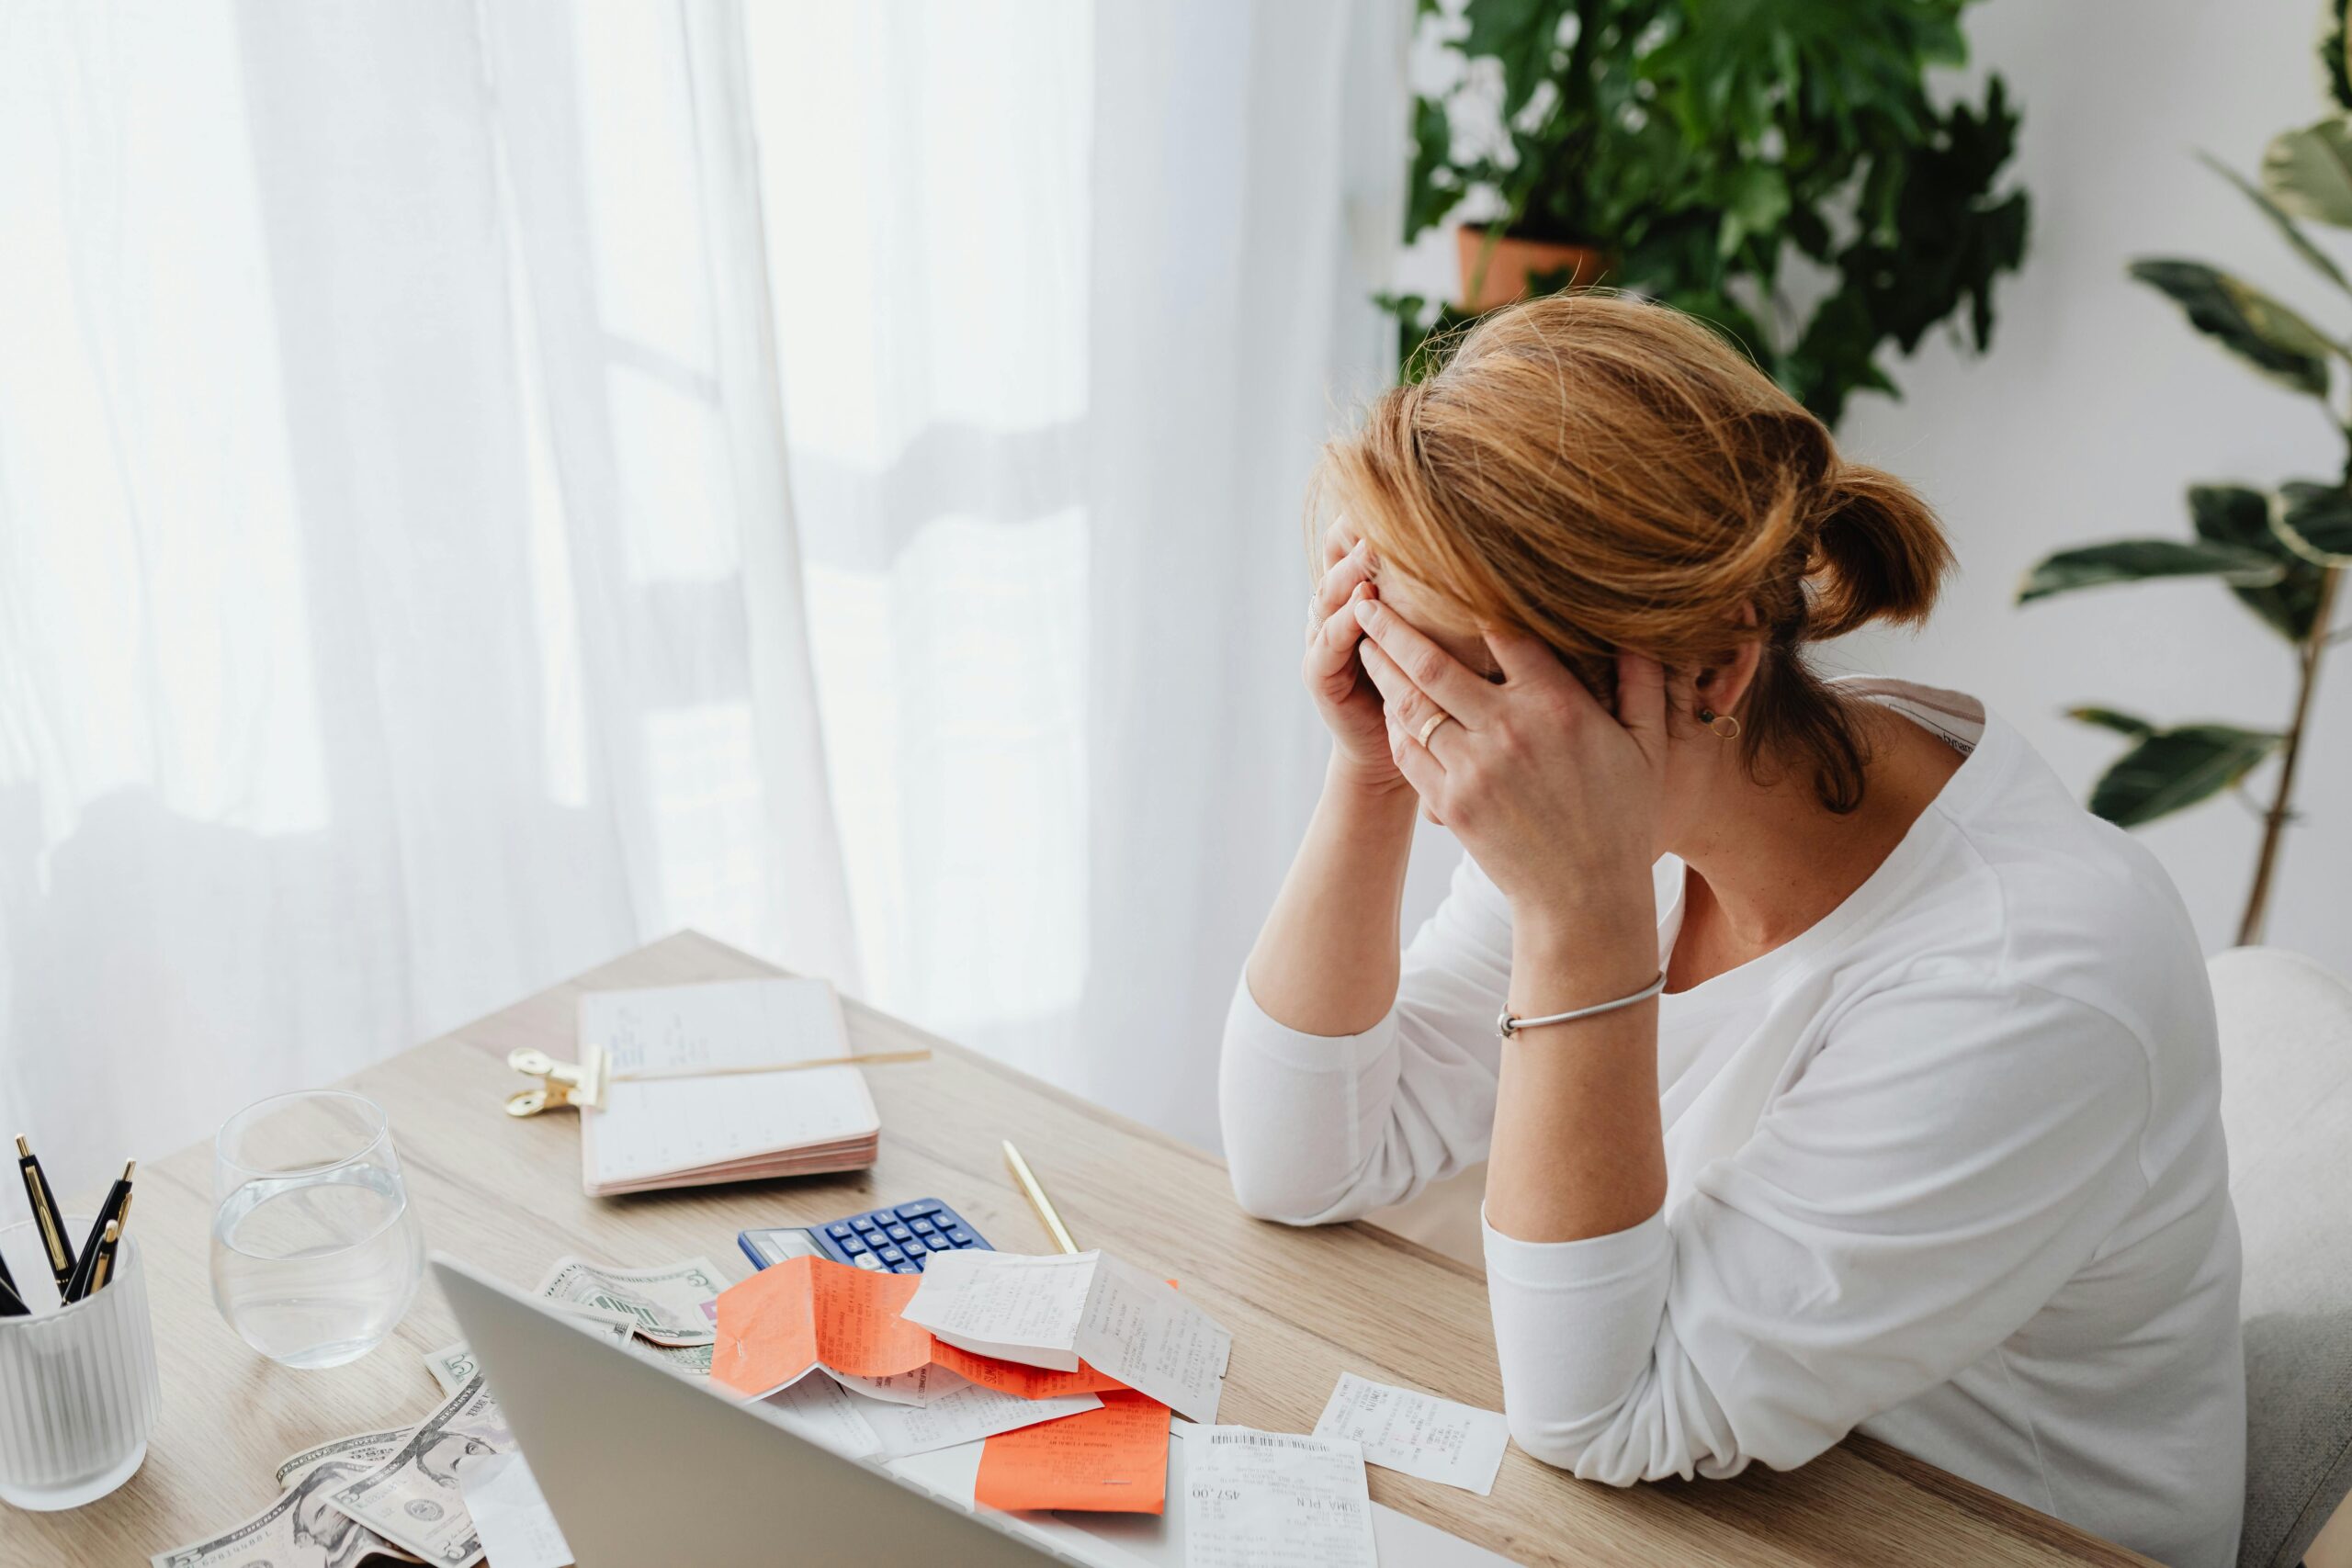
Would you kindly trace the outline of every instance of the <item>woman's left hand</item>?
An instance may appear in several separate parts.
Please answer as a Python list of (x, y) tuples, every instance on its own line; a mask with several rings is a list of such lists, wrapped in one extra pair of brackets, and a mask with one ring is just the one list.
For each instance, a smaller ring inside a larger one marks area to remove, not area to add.
[(1511, 903), (1515, 925), (1537, 925), (1559, 934), (1595, 938), (1634, 931), (1650, 942), (1651, 872), (1668, 738), (1666, 677), (1661, 664), (1637, 654), (1618, 654), (1617, 712), (1612, 716), (1539, 638), (1490, 628), (1484, 637), (1504, 676), (1498, 684), (1464, 666), (1376, 599), (1353, 606), (1367, 634), (1360, 658), (1384, 699), (1392, 753), (1433, 820), (1449, 827)]

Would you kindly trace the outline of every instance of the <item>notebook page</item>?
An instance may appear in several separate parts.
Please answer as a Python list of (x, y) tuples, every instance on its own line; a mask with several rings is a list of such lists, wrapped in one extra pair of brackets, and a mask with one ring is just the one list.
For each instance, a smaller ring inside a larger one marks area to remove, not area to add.
[[(584, 1172), (591, 1186), (642, 1180), (805, 1147), (870, 1136), (878, 1129), (878, 1118), (863, 1075), (855, 1066), (838, 1066), (786, 1073), (606, 1084), (605, 1109), (584, 1113), (582, 1129)], [(582, 1000), (582, 1040), (605, 1045), (616, 1074), (805, 1060), (847, 1054), (849, 1046), (837, 999), (825, 981), (773, 980), (586, 995)]]

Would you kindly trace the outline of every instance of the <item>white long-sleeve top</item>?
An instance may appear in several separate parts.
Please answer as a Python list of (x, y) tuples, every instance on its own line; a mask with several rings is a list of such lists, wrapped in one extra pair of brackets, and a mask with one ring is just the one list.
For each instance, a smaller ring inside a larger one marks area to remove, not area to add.
[[(1532, 1243), (1485, 1230), (1491, 1306), (1509, 1424), (1524, 1450), (1582, 1477), (1612, 1483), (1801, 1465), (1858, 1427), (1971, 1480), (2168, 1562), (2220, 1568), (2233, 1562), (2244, 1481), (2245, 1393), (2238, 1317), (2239, 1249), (2221, 1125), (2215, 1021), (2200, 951), (2175, 889), (2144, 848), (2086, 813), (2014, 730), (1961, 694), (1875, 679), (1841, 684), (1927, 726), (1969, 755), (1884, 863), (1828, 918), (1766, 956), (1660, 1000), (1657, 1046), (1669, 1193), (1660, 1213), (1624, 1232), (1568, 1243)], [(1227, 1024), (1221, 1075), (1222, 1125), (1237, 1195), (1253, 1214), (1301, 1224), (1343, 1220), (1405, 1199), (1487, 1155), (1499, 1068), (1494, 1021), (1509, 988), (1510, 908), (1493, 883), (1465, 857), (1447, 899), (1406, 950), (1396, 1005), (1363, 1035), (1310, 1037), (1272, 1020), (1241, 985)], [(1661, 964), (1680, 924), (1683, 868), (1669, 856), (1657, 868)], [(1529, 1035), (1521, 1049), (1577, 1049), (1573, 1029)]]

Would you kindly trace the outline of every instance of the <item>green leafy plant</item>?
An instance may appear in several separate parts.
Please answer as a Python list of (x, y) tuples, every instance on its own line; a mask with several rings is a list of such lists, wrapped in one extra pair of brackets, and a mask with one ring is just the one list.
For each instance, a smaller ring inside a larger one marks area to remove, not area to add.
[[(2129, 275), (2170, 298), (2193, 326), (2281, 388), (2311, 400), (2348, 448), (2335, 479), (2289, 480), (2269, 491), (2240, 484), (2197, 484), (2187, 491), (2192, 538), (2132, 538), (2061, 550), (2034, 566), (2018, 591), (2020, 604), (2098, 585), (2199, 576), (2221, 582), (2291, 649), (2296, 682), (2287, 726), (2276, 731), (2209, 721), (2168, 726), (2105, 707), (2076, 707), (2071, 716), (2122, 734), (2132, 744), (2095, 784), (2089, 806), (2098, 814), (2127, 828), (2152, 821), (2245, 784), (2254, 771), (2276, 759), (2256, 863), (2237, 936), (2241, 944), (2259, 941), (2294, 795), (2317, 676), (2327, 649), (2352, 632), (2330, 629), (2344, 568), (2352, 562), (2352, 406), (2338, 413), (2331, 388), (2346, 385), (2352, 344), (2235, 276), (2197, 261), (2160, 257), (2134, 262)], [(2297, 254), (2335, 291), (2352, 297), (2346, 272), (2306, 231), (2301, 220), (2352, 229), (2352, 84), (2345, 54), (2345, 0), (2335, 0), (2321, 53), (2335, 112), (2274, 139), (2265, 152), (2257, 183), (2208, 157), (2205, 162), (2241, 190)]]
[[(1424, 0), (1421, 18), (1466, 60), (1462, 80), (1440, 97), (1417, 100), (1406, 230), (1408, 242), (1476, 196), (1473, 208), (1500, 212), (1489, 231), (1591, 247), (1608, 259), (1602, 281), (1666, 301), (1718, 324), (1811, 410), (1834, 423), (1854, 390), (1897, 391), (1877, 359), (1889, 339), (1908, 355), (1930, 328), (1965, 309), (1970, 336), (1980, 352), (1991, 337), (1993, 280), (2020, 265), (2029, 224), (2026, 196), (1995, 189), (2013, 150), (2018, 118), (1997, 75), (1985, 85), (1982, 106), (1935, 107), (1925, 87), (1926, 70), (1965, 61), (1961, 0), (1466, 0), (1455, 19)], [(1384, 298), (1407, 328), (1406, 374), (1417, 374), (1423, 340), (1464, 320), (1459, 310), (1411, 296)], [(1497, 118), (1492, 134), (1456, 134), (1457, 122)], [(1566, 273), (1531, 279), (1539, 290), (1566, 285)]]

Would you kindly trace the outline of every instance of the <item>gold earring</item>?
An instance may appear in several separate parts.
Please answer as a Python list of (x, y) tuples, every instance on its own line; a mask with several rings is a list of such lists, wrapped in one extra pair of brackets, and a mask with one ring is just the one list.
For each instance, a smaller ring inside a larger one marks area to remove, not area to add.
[(1735, 715), (1716, 715), (1711, 708), (1702, 707), (1695, 711), (1698, 720), (1718, 737), (1726, 740), (1736, 739), (1742, 732), (1740, 722)]

